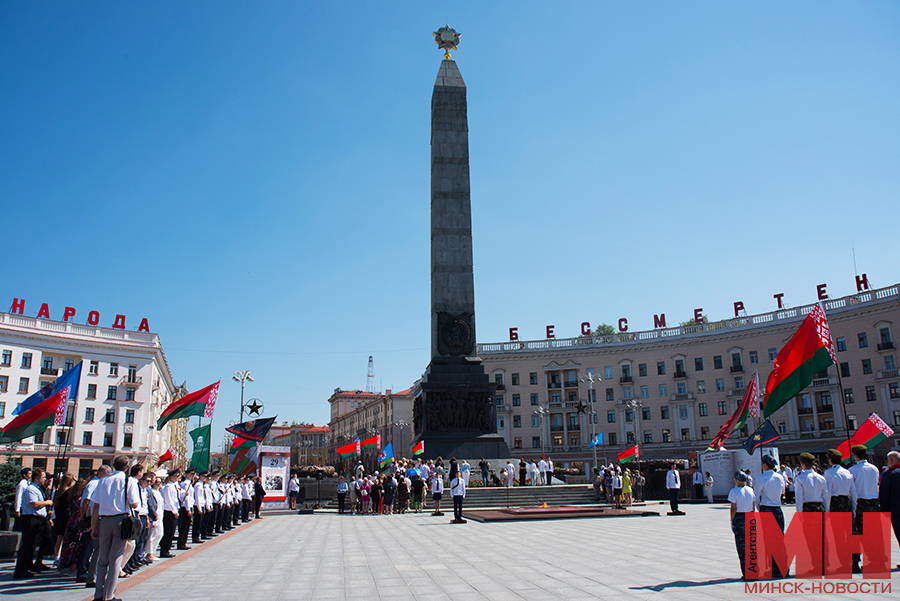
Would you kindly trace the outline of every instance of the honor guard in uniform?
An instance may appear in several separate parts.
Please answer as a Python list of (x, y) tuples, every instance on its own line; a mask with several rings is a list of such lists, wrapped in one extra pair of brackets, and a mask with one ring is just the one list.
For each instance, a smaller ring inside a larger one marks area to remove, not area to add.
[[(863, 534), (863, 514), (871, 512), (879, 512), (878, 496), (879, 492), (878, 488), (880, 476), (879, 469), (867, 461), (867, 447), (863, 445), (855, 445), (850, 449), (857, 462), (848, 470), (853, 478), (855, 490), (857, 495), (853, 525), (853, 534)], [(860, 554), (853, 554), (853, 573), (862, 573), (860, 562), (861, 558)]]
[[(782, 534), (785, 529), (784, 515), (781, 506), (781, 499), (786, 486), (784, 477), (776, 469), (777, 461), (772, 455), (763, 455), (762, 461), (767, 467), (766, 471), (757, 479), (756, 486), (753, 490), (755, 495), (756, 504), (759, 511), (773, 514)], [(777, 579), (783, 577), (778, 566), (773, 559), (772, 566), (772, 576)]]
[(202, 533), (205, 509), (205, 500), (204, 483), (207, 476), (207, 472), (199, 472), (197, 478), (193, 485), (193, 508), (194, 512), (192, 530), (192, 544), (201, 544), (203, 540)]
[[(856, 490), (851, 473), (841, 465), (842, 456), (840, 452), (835, 449), (828, 449), (827, 455), (830, 466), (824, 473), (830, 497), (826, 509), (832, 513), (853, 513), (856, 505)], [(831, 535), (832, 544), (828, 545), (828, 549), (843, 549), (848, 542), (845, 532), (832, 530)], [(845, 573), (850, 571), (849, 564), (839, 565), (841, 555), (832, 551), (829, 558), (830, 567), (829, 572), (838, 571)], [(852, 514), (849, 518), (852, 523)]]
[(177, 481), (180, 475), (180, 470), (175, 469), (168, 473), (165, 483), (160, 490), (163, 501), (162, 507), (163, 515), (163, 534), (160, 544), (160, 557), (166, 558), (175, 556), (171, 554), (172, 543), (175, 535), (176, 525), (180, 510)]
[(218, 471), (214, 471), (211, 477), (211, 488), (214, 506), (212, 523), (210, 529), (211, 535), (216, 535), (222, 532), (221, 525), (222, 525), (223, 511), (222, 507), (223, 497), (220, 487), (220, 476)]
[(187, 550), (188, 537), (192, 523), (193, 505), (193, 491), (192, 486), (193, 470), (188, 469), (185, 474), (179, 486), (179, 500), (180, 504), (179, 515), (179, 528), (177, 549), (182, 550)]
[(223, 505), (222, 528), (223, 531), (228, 531), (232, 529), (232, 512), (233, 498), (231, 484), (231, 476), (225, 476), (220, 483), (223, 496)]
[(745, 570), (745, 542), (746, 538), (745, 531), (745, 514), (755, 512), (755, 499), (753, 490), (747, 486), (748, 478), (747, 474), (738, 470), (734, 475), (734, 481), (735, 487), (729, 492), (728, 499), (731, 504), (730, 513), (732, 530), (734, 534), (736, 547), (740, 563), (742, 579), (746, 579)]
[(201, 533), (204, 539), (208, 539), (212, 538), (212, 529), (214, 516), (213, 511), (214, 507), (211, 482), (209, 475), (203, 483), (203, 487), (205, 506), (204, 505), (205, 510), (203, 527)]
[[(795, 506), (798, 513), (824, 513), (830, 498), (826, 479), (814, 470), (815, 457), (809, 453), (802, 453), (799, 457), (801, 465), (801, 472), (795, 476), (794, 484), (795, 490)], [(812, 522), (805, 524), (805, 528), (816, 528), (819, 532), (807, 535), (805, 540), (810, 541), (820, 538), (824, 544), (824, 516), (821, 516), (823, 521), (817, 525)], [(810, 549), (810, 555), (814, 556), (817, 552), (824, 560), (824, 547), (817, 551)], [(797, 577), (800, 578), (799, 568)]]
[(251, 497), (251, 487), (249, 486), (247, 478), (241, 478), (241, 490), (242, 494), (241, 498), (242, 502), (241, 519), (245, 523), (250, 521), (249, 513), (250, 515)]

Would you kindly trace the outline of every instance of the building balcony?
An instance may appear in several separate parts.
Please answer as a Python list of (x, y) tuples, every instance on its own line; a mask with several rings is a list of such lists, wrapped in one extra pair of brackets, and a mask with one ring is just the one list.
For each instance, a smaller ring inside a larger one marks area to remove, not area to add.
[(562, 425), (551, 425), (550, 427), (550, 431), (553, 432), (559, 432), (564, 431), (564, 426)]
[(746, 390), (746, 388), (735, 388), (729, 390), (729, 395), (727, 396), (738, 396), (742, 397), (744, 394)]
[(730, 369), (731, 373), (741, 373), (745, 370), (744, 369), (742, 365), (732, 365)]
[(677, 371), (677, 369), (674, 373), (674, 378), (677, 379), (686, 379), (688, 374), (684, 371)]
[(887, 341), (889, 342), (884, 342), (877, 345), (877, 350), (880, 351), (885, 351), (892, 350), (895, 348), (893, 342), (891, 341)]
[(548, 386), (547, 384), (548, 389), (559, 389), (562, 387), (561, 386), (560, 382), (548, 382)]
[(60, 368), (52, 368), (42, 367), (40, 371), (42, 376), (48, 376), (57, 377), (59, 374)]
[(581, 430), (581, 428), (580, 424), (569, 424), (568, 429), (566, 429), (570, 432), (579, 431)]
[(497, 390), (499, 391), (503, 391), (506, 389), (505, 385), (501, 383), (497, 385)]
[(817, 407), (817, 411), (819, 414), (826, 413), (833, 413), (833, 405), (829, 404), (828, 405), (824, 405), (820, 406)]
[(837, 378), (828, 377), (826, 378), (814, 378), (811, 384), (811, 387), (816, 388), (829, 387), (833, 386), (837, 386)]
[(620, 379), (620, 383), (629, 383), (633, 382), (633, 380), (632, 376), (621, 376)]
[(511, 412), (511, 405), (507, 405), (503, 404), (505, 405), (497, 405), (497, 412), (500, 413), (507, 413)]
[(896, 369), (889, 370), (884, 370), (876, 372), (876, 379), (879, 380), (885, 379), (896, 378), (900, 377), (900, 370)]
[(119, 381), (117, 385), (121, 387), (139, 387), (142, 383), (142, 377), (138, 376), (131, 377), (129, 376), (123, 376)]
[(671, 401), (686, 401), (693, 400), (693, 393), (682, 393), (680, 394), (675, 394), (671, 396)]
[(573, 380), (571, 381), (566, 381), (565, 384), (565, 388), (578, 388), (579, 384), (577, 381)]
[(798, 415), (804, 415), (810, 414), (814, 413), (812, 407), (802, 407), (798, 408)]

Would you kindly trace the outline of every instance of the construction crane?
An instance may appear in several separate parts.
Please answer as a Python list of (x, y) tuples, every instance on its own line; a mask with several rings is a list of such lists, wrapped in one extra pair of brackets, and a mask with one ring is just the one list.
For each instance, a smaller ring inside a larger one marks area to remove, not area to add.
[(374, 361), (372, 356), (369, 356), (368, 363), (368, 367), (366, 388), (366, 392), (373, 393), (375, 392), (374, 387), (374, 378), (375, 374), (374, 367)]

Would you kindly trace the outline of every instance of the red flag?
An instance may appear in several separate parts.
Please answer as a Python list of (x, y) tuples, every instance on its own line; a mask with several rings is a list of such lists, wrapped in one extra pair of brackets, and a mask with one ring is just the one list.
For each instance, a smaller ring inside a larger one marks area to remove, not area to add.
[(716, 451), (720, 449), (724, 443), (734, 430), (743, 426), (749, 415), (751, 402), (758, 402), (759, 391), (758, 378), (754, 377), (746, 389), (741, 402), (737, 409), (729, 418), (708, 446), (707, 451)]
[(163, 412), (160, 416), (157, 423), (157, 430), (160, 430), (169, 420), (195, 416), (200, 416), (209, 417), (216, 402), (220, 381), (195, 392), (187, 395), (171, 403)]
[(174, 449), (170, 446), (166, 452), (161, 456), (159, 458), (156, 463), (157, 467), (163, 463), (176, 457)]

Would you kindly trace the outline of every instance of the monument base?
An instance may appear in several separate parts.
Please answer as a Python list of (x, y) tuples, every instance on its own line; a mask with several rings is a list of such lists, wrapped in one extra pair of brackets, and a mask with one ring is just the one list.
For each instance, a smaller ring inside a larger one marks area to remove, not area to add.
[(425, 455), (430, 459), (442, 458), (446, 469), (449, 464), (449, 460), (454, 457), (461, 463), (465, 458), (473, 467), (473, 474), (477, 469), (477, 465), (482, 457), (490, 461), (511, 459), (511, 454), (505, 440), (497, 434), (469, 435), (462, 433), (450, 433), (446, 434), (432, 434), (424, 436), (420, 439), (425, 441)]

